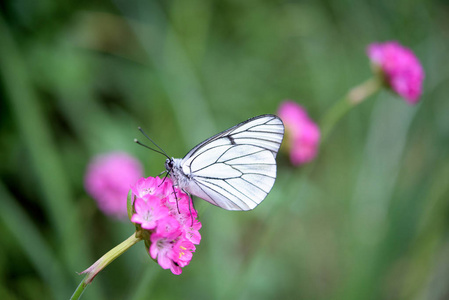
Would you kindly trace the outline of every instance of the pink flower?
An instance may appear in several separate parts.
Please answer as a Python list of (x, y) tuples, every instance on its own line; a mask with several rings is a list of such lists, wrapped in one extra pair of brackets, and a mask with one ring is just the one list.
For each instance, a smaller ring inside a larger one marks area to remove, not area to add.
[(199, 231), (201, 224), (197, 219), (197, 213), (192, 206), (189, 196), (177, 188), (173, 186), (172, 181), (168, 179), (164, 181), (157, 177), (155, 178), (150, 177), (141, 179), (131, 188), (134, 201), (133, 215), (130, 221), (140, 225), (137, 230), (145, 231), (145, 235), (141, 232), (140, 236), (149, 238), (146, 244), (149, 245), (149, 253), (152, 258), (157, 260), (158, 264), (165, 269), (170, 269), (172, 273), (178, 275), (182, 273), (182, 267), (189, 264), (195, 251), (195, 244), (199, 244), (201, 237)]
[(93, 158), (89, 164), (85, 176), (85, 188), (89, 195), (96, 200), (99, 207), (105, 214), (121, 218), (126, 218), (127, 214), (126, 202), (127, 196), (130, 186), (142, 176), (143, 172), (141, 164), (135, 158), (124, 152), (114, 152), (112, 153), (99, 155)]
[(200, 243), (201, 239), (201, 235), (199, 234), (199, 230), (202, 226), (202, 225), (199, 221), (195, 220), (192, 226), (188, 226), (184, 225), (184, 234), (185, 238), (194, 244), (198, 245)]
[(389, 42), (370, 44), (367, 48), (367, 53), (372, 63), (381, 73), (383, 75), (387, 85), (395, 92), (405, 99), (409, 104), (413, 104), (417, 103), (422, 93), (422, 84), (425, 75), (422, 67), (418, 59), (411, 50), (402, 46), (398, 43), (394, 41)]
[[(170, 210), (172, 214), (180, 215), (177, 217), (184, 217), (192, 211), (192, 213), (196, 218), (196, 212), (195, 212), (191, 209), (191, 205), (189, 196), (180, 190), (176, 188), (174, 193), (172, 189), (172, 192), (167, 196), (166, 200), (167, 200), (165, 204)], [(179, 212), (183, 212), (183, 214), (179, 214)], [(170, 183), (172, 184), (171, 180)]]
[(174, 217), (167, 215), (167, 216), (158, 222), (158, 225), (156, 230), (156, 234), (158, 234), (162, 236), (167, 236), (175, 232), (179, 231), (181, 235), (183, 231), (180, 231), (180, 227), (181, 227), (179, 223)]
[(297, 166), (308, 162), (314, 159), (318, 151), (320, 136), (320, 131), (318, 126), (309, 118), (305, 109), (293, 101), (284, 101), (278, 109), (278, 114), (284, 124), (286, 132), (285, 144), (289, 152), (290, 160), (292, 164)]
[(157, 221), (168, 217), (169, 213), (168, 209), (160, 204), (160, 199), (153, 195), (146, 195), (145, 198), (136, 198), (134, 205), (135, 211), (136, 213), (132, 216), (131, 221), (135, 223), (140, 224), (142, 228), (150, 230), (156, 228)]
[(147, 178), (143, 178), (139, 179), (131, 189), (133, 194), (138, 197), (143, 197), (148, 194), (153, 195), (160, 197), (165, 197), (169, 195), (169, 194), (173, 192), (172, 186), (168, 181), (163, 182), (163, 180), (158, 177), (149, 177)]
[(189, 263), (192, 258), (192, 252), (195, 252), (195, 247), (193, 243), (185, 239), (180, 238), (173, 246), (173, 248), (171, 253), (173, 261), (175, 261), (179, 266), (183, 267)]
[(158, 264), (164, 269), (170, 269), (174, 275), (178, 275), (182, 273), (182, 268), (172, 259), (176, 256), (174, 252), (173, 246), (176, 242), (176, 239), (180, 237), (180, 232), (176, 231), (170, 234), (166, 235), (154, 233), (151, 236), (151, 244), (149, 252), (152, 258), (155, 259), (157, 258)]

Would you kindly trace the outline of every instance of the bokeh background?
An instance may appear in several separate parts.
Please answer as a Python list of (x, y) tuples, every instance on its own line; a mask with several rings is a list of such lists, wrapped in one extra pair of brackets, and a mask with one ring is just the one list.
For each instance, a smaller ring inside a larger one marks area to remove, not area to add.
[(305, 107), (316, 122), (351, 88), (372, 76), (364, 48), (373, 41), (396, 40), (415, 51), (426, 72), (422, 101), (412, 107), (388, 91), (380, 92), (348, 113), (321, 147), (315, 162), (295, 169), (284, 156), (279, 157), (278, 179), (271, 193), (260, 207), (250, 212), (227, 212), (198, 200), (203, 238), (189, 266), (177, 277), (150, 260), (141, 242), (102, 271), (85, 291), (83, 299), (449, 299), (449, 100), (449, 4), (445, 1), (371, 1), (339, 0), (301, 1), (113, 0), (87, 1), (2, 1), (0, 19), (0, 299), (68, 299), (82, 278), (78, 273), (132, 233), (134, 225), (104, 216), (83, 188), (83, 176), (92, 155), (121, 149), (137, 157), (144, 164), (146, 176), (155, 176), (162, 171), (165, 158), (133, 143), (139, 125), (172, 156), (181, 157), (194, 145), (215, 133), (257, 114), (274, 113), (283, 99), (293, 99)]

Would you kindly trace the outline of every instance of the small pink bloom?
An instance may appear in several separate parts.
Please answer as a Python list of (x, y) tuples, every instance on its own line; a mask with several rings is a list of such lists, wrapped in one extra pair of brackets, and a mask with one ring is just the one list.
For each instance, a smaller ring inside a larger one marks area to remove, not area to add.
[(278, 109), (278, 114), (284, 124), (286, 132), (285, 144), (290, 154), (290, 160), (293, 165), (300, 165), (308, 162), (314, 159), (318, 151), (320, 136), (320, 130), (316, 123), (309, 118), (305, 109), (293, 101), (284, 101)]
[(142, 197), (148, 194), (157, 196), (162, 198), (168, 196), (173, 191), (171, 187), (172, 186), (168, 180), (164, 181), (158, 177), (149, 177), (147, 178), (143, 178), (139, 179), (132, 188), (133, 195), (138, 197)]
[(173, 261), (173, 257), (175, 256), (173, 246), (176, 242), (176, 239), (180, 236), (179, 232), (175, 231), (169, 235), (162, 235), (154, 233), (151, 236), (151, 244), (149, 252), (152, 258), (155, 259), (157, 258), (158, 264), (164, 269), (170, 269), (174, 275), (178, 275), (182, 273), (182, 269), (178, 264)]
[(165, 204), (170, 210), (172, 214), (176, 216), (176, 218), (181, 218), (188, 217), (190, 220), (190, 214), (192, 214), (193, 218), (197, 218), (197, 212), (192, 208), (192, 204), (189, 196), (182, 191), (176, 188), (176, 193), (172, 192), (167, 198), (167, 202)]
[[(163, 218), (159, 220), (156, 231), (156, 234), (163, 236), (168, 236), (177, 231), (179, 232), (180, 225), (179, 222), (173, 217), (168, 215)], [(164, 207), (167, 211), (168, 211), (168, 209)]]
[(183, 239), (179, 239), (174, 245), (173, 247), (173, 251), (170, 253), (172, 256), (173, 261), (177, 263), (179, 266), (183, 267), (189, 264), (192, 258), (192, 252), (195, 252), (195, 247), (193, 243), (187, 240)]
[(202, 226), (202, 225), (199, 221), (194, 219), (194, 222), (192, 226), (189, 226), (192, 224), (189, 222), (187, 227), (185, 223), (184, 226), (184, 234), (185, 238), (194, 244), (199, 244), (201, 240), (201, 236), (199, 232), (199, 230)]
[(168, 217), (169, 213), (168, 209), (164, 206), (160, 204), (160, 198), (153, 195), (145, 195), (145, 198), (136, 198), (134, 203), (135, 213), (131, 218), (131, 222), (141, 224), (142, 228), (149, 230), (156, 228), (157, 221)]
[(127, 214), (127, 195), (131, 185), (135, 183), (143, 173), (142, 167), (138, 160), (126, 153), (122, 152), (113, 152), (115, 153), (104, 154), (94, 157), (88, 166), (85, 176), (85, 188), (89, 195), (96, 200), (99, 207), (105, 214), (121, 218), (126, 218)]
[(398, 43), (394, 41), (389, 42), (370, 44), (367, 48), (367, 53), (373, 65), (381, 71), (384, 77), (386, 82), (391, 89), (405, 99), (410, 104), (414, 104), (418, 102), (422, 92), (422, 84), (425, 75), (422, 67), (418, 59), (411, 50), (402, 46)]

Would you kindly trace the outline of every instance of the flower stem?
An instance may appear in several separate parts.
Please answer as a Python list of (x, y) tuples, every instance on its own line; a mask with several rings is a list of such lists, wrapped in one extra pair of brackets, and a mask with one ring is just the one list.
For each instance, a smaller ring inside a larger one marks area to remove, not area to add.
[(324, 116), (321, 121), (321, 143), (323, 143), (328, 137), (339, 120), (352, 108), (379, 90), (382, 86), (382, 81), (377, 77), (373, 77), (359, 85), (350, 90), (347, 94), (332, 107), (328, 111)]
[(96, 275), (108, 265), (118, 257), (125, 252), (132, 246), (138, 242), (142, 240), (139, 236), (138, 238), (134, 232), (130, 237), (109, 251), (99, 259), (91, 266), (79, 274), (86, 274), (85, 278), (81, 282), (75, 291), (70, 299), (72, 300), (79, 299), (87, 286), (87, 285), (91, 283)]
[(73, 294), (70, 299), (80, 299), (80, 298), (84, 291), (86, 286), (87, 286), (86, 280), (89, 275), (86, 275), (83, 280), (82, 280)]

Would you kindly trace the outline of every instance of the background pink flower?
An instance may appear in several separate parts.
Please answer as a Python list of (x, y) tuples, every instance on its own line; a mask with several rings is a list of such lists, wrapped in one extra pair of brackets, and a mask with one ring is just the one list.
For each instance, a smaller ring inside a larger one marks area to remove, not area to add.
[(394, 41), (389, 42), (370, 44), (367, 49), (367, 53), (373, 65), (381, 71), (384, 77), (386, 82), (391, 89), (405, 99), (408, 103), (413, 104), (417, 103), (422, 93), (422, 83), (425, 75), (422, 66), (417, 58), (411, 50), (402, 46), (398, 43)]
[(277, 113), (284, 123), (285, 129), (286, 131), (285, 144), (289, 152), (290, 160), (293, 165), (300, 165), (308, 162), (314, 159), (317, 153), (320, 139), (320, 130), (316, 123), (311, 120), (307, 114), (306, 110), (298, 104), (292, 101), (284, 101), (280, 106)]
[(105, 214), (120, 218), (127, 218), (127, 195), (130, 188), (143, 174), (143, 169), (139, 161), (125, 152), (114, 152), (112, 153), (99, 155), (93, 158), (89, 164), (85, 176), (85, 188), (89, 195), (96, 200), (98, 206)]

